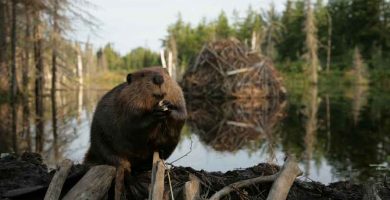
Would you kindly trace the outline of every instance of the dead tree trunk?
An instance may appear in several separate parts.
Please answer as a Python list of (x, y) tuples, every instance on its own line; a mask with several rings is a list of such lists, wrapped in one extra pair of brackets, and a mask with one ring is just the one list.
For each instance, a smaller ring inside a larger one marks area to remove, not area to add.
[(313, 84), (317, 84), (318, 80), (318, 76), (317, 73), (319, 66), (318, 56), (317, 55), (318, 43), (316, 33), (317, 35), (317, 30), (314, 16), (311, 4), (311, 0), (306, 0), (306, 4), (307, 8), (306, 13), (306, 19), (305, 26), (306, 36), (307, 56), (308, 63), (310, 74), (311, 74), (310, 81)]
[(58, 157), (58, 150), (57, 139), (58, 141), (57, 132), (57, 118), (56, 114), (57, 112), (56, 97), (56, 93), (57, 71), (57, 53), (58, 37), (60, 33), (58, 25), (58, 8), (59, 4), (58, 0), (54, 0), (53, 16), (53, 21), (52, 42), (52, 73), (51, 92), (51, 96), (52, 116), (52, 120), (53, 140), (54, 156), (56, 160)]
[(18, 153), (17, 140), (17, 115), (16, 100), (17, 90), (16, 69), (16, 39), (17, 41), (16, 32), (16, 9), (17, 3), (16, 1), (12, 1), (12, 19), (11, 40), (11, 87), (10, 89), (11, 93), (10, 100), (12, 111), (12, 118), (11, 122), (12, 122), (11, 130), (12, 132), (13, 148), (16, 153)]
[(7, 54), (6, 27), (6, 14), (5, 16), (6, 10), (6, 2), (4, 1), (0, 1), (0, 93), (2, 93), (6, 94), (9, 89), (8, 78), (8, 73), (9, 73), (7, 65), (7, 59), (6, 52)]
[(36, 125), (36, 152), (41, 152), (43, 149), (43, 136), (44, 132), (43, 115), (43, 98), (44, 76), (43, 55), (42, 42), (43, 44), (42, 28), (41, 15), (39, 9), (34, 8), (33, 14), (34, 22), (33, 30), (34, 44), (34, 56), (36, 73), (35, 76), (35, 107), (36, 117), (35, 121)]
[(22, 69), (22, 84), (23, 102), (22, 100), (23, 105), (22, 124), (23, 122), (22, 132), (23, 137), (27, 140), (27, 150), (31, 152), (30, 133), (30, 124), (29, 119), (30, 115), (29, 98), (29, 73), (30, 61), (29, 63), (30, 57), (31, 33), (31, 21), (30, 16), (31, 18), (30, 8), (28, 4), (25, 4), (25, 18), (26, 22), (25, 33), (24, 44), (25, 42), (24, 51), (24, 57)]

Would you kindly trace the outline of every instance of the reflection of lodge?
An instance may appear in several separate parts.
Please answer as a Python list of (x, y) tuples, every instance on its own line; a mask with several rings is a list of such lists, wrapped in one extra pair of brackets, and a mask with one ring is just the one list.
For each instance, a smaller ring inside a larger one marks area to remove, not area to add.
[(188, 109), (190, 114), (189, 123), (199, 135), (201, 140), (215, 149), (219, 151), (234, 151), (259, 141), (270, 133), (272, 127), (280, 118), (284, 104), (282, 101), (285, 95), (285, 90), (281, 83), (281, 79), (270, 60), (260, 55), (258, 52), (252, 51), (235, 39), (230, 39), (213, 42), (205, 45), (194, 63), (183, 76), (182, 86), (185, 93), (188, 104)]
[(199, 135), (201, 141), (212, 147), (218, 151), (235, 151), (244, 148), (250, 148), (250, 145), (254, 143), (259, 142), (264, 138), (270, 139), (272, 136), (272, 127), (284, 116), (283, 111), (285, 106), (285, 102), (280, 102), (271, 100), (247, 101), (238, 101), (240, 100), (226, 102), (222, 105), (216, 102), (215, 102), (195, 100), (188, 104), (189, 116), (188, 123), (193, 129), (195, 133)]

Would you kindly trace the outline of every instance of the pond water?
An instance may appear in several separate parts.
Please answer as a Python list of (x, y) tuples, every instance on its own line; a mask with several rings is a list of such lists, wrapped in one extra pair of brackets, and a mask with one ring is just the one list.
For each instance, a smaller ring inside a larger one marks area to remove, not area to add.
[[(368, 179), (390, 173), (390, 95), (383, 92), (383, 88), (370, 88), (366, 86), (330, 87), (289, 86), (287, 101), (230, 102), (218, 103), (187, 99), (190, 118), (183, 129), (181, 141), (168, 161), (178, 165), (211, 171), (225, 171), (253, 166), (261, 162), (270, 162), (283, 165), (283, 160), (286, 155), (293, 154), (299, 158), (301, 168), (307, 178), (325, 183), (343, 180), (364, 181)], [(28, 150), (40, 152), (49, 166), (53, 167), (57, 161), (66, 158), (81, 162), (89, 144), (89, 131), (94, 109), (100, 97), (105, 93), (108, 89), (58, 91), (56, 99), (57, 108), (56, 112), (57, 134), (53, 134), (51, 103), (49, 96), (44, 98), (44, 132), (42, 137), (36, 137), (33, 114), (23, 117), (26, 112), (22, 110), (22, 106), (18, 106), (18, 133), (16, 137), (0, 131), (0, 152), (7, 152), (13, 151), (20, 152)], [(29, 103), (30, 113), (34, 113), (33, 104)], [(38, 143), (43, 143), (42, 148), (38, 149)]]

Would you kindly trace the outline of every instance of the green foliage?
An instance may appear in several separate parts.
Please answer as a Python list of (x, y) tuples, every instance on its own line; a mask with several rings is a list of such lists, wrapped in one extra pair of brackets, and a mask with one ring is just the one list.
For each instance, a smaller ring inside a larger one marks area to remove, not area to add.
[(215, 31), (216, 37), (217, 39), (222, 38), (227, 38), (231, 36), (232, 35), (232, 31), (229, 25), (229, 22), (227, 17), (225, 13), (223, 12), (221, 12), (216, 22), (215, 23)]
[(112, 44), (108, 43), (109, 44), (106, 44), (103, 50), (103, 53), (106, 59), (110, 70), (115, 70), (120, 68), (122, 64), (122, 61), (120, 57), (119, 53), (118, 53), (113, 49)]
[(237, 17), (235, 22), (234, 23), (235, 35), (239, 40), (244, 41), (250, 40), (253, 31), (260, 32), (262, 32), (263, 24), (263, 18), (260, 13), (259, 11), (256, 11), (251, 8), (253, 7), (249, 7), (247, 11), (246, 16), (243, 20)]
[(282, 23), (285, 28), (281, 41), (277, 45), (277, 49), (279, 57), (278, 58), (279, 61), (285, 60), (294, 61), (299, 60), (302, 58), (304, 47), (305, 35), (303, 31), (303, 27), (305, 19), (305, 7), (303, 1), (295, 1), (294, 3), (288, 0), (287, 4), (286, 9), (283, 14), (281, 19)]
[(140, 69), (146, 67), (160, 65), (159, 60), (160, 62), (160, 58), (158, 54), (158, 53), (153, 52), (149, 49), (141, 48), (143, 47), (139, 47), (135, 49), (134, 49), (129, 53), (122, 57), (123, 64), (123, 68), (126, 69)]
[(118, 52), (115, 51), (110, 43), (109, 43), (104, 47), (103, 52), (105, 57), (109, 68), (111, 70), (123, 70), (130, 71), (140, 69), (146, 67), (160, 65), (160, 58), (158, 53), (154, 52), (149, 49), (141, 47), (136, 48), (132, 50), (127, 54), (125, 56), (121, 56)]
[[(265, 11), (249, 7), (243, 16), (234, 10), (231, 21), (223, 11), (215, 20), (208, 21), (204, 18), (198, 25), (192, 25), (183, 21), (180, 15), (176, 22), (168, 27), (168, 35), (165, 40), (164, 46), (168, 46), (167, 42), (171, 36), (175, 38), (177, 45), (179, 65), (186, 67), (194, 59), (205, 43), (217, 39), (227, 38), (233, 36), (249, 46), (253, 33), (259, 34), (261, 42), (261, 52), (271, 57), (278, 63), (282, 63), (282, 70), (302, 72), (301, 62), (305, 51), (305, 38), (304, 25), (306, 13), (304, 0), (288, 0), (284, 11), (279, 13), (272, 9)], [(331, 70), (348, 70), (352, 68), (352, 53), (355, 46), (361, 49), (363, 59), (368, 66), (369, 70), (376, 69), (388, 69), (390, 53), (390, 1), (384, 0), (331, 0), (327, 1), (316, 0), (313, 7), (317, 29), (318, 47), (318, 54), (322, 67), (326, 64), (329, 34), (328, 32), (331, 28)]]

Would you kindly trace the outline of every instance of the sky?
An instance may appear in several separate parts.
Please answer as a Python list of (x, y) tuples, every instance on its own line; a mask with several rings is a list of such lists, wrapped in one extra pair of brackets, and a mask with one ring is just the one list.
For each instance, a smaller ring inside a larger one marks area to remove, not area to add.
[(86, 28), (81, 26), (77, 28), (76, 35), (78, 41), (85, 41), (89, 40), (96, 48), (103, 46), (109, 42), (113, 44), (115, 49), (119, 51), (122, 55), (137, 47), (147, 47), (158, 52), (161, 48), (161, 41), (167, 34), (167, 27), (176, 21), (180, 12), (184, 21), (193, 24), (197, 24), (204, 16), (208, 20), (216, 19), (220, 12), (224, 11), (231, 20), (233, 10), (237, 10), (242, 16), (250, 5), (255, 9), (267, 9), (273, 1), (277, 10), (282, 11), (287, 0), (199, 0), (195, 1), (183, 0), (89, 0), (94, 6), (89, 8), (89, 12), (97, 18), (99, 27), (94, 34)]

